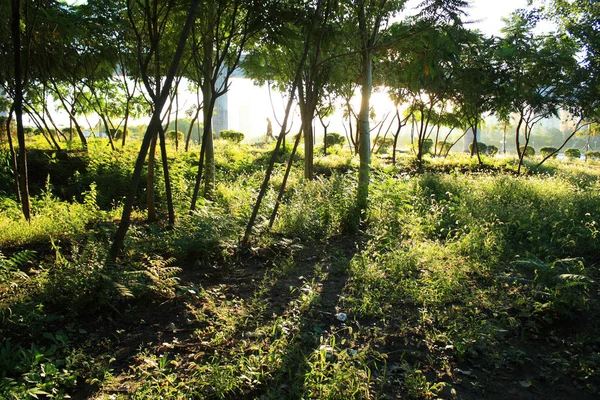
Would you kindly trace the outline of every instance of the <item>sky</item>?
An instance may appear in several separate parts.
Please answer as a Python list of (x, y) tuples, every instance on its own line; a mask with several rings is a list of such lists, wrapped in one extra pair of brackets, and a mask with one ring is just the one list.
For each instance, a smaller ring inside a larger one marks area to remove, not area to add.
[[(463, 20), (474, 22), (468, 26), (473, 29), (477, 29), (489, 36), (494, 35), (499, 36), (501, 29), (504, 25), (502, 18), (506, 17), (515, 10), (522, 8), (527, 8), (528, 0), (471, 0), (471, 7), (466, 10), (469, 15)], [(409, 0), (407, 4), (407, 8), (413, 8), (422, 2), (422, 0)], [(546, 30), (553, 28), (548, 24), (542, 24), (541, 29)], [(535, 3), (543, 3), (543, 0), (536, 0)]]

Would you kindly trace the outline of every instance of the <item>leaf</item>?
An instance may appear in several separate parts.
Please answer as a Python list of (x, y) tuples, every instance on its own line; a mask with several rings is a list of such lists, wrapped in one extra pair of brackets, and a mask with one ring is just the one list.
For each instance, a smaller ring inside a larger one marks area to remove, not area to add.
[(557, 280), (561, 280), (565, 281), (570, 280), (584, 282), (593, 282), (593, 280), (588, 277), (584, 275), (574, 274), (561, 274), (556, 277)]
[(530, 380), (522, 380), (524, 381), (519, 381), (519, 383), (522, 387), (527, 388), (531, 387), (532, 385), (532, 381)]
[(119, 292), (122, 296), (127, 297), (134, 297), (133, 294), (130, 289), (123, 285), (118, 283), (114, 283), (115, 287)]

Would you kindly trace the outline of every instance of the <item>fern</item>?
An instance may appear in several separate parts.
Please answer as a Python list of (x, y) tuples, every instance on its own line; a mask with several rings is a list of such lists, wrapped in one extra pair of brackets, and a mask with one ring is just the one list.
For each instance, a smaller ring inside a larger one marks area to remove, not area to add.
[(28, 279), (28, 275), (19, 268), (22, 266), (35, 260), (35, 251), (26, 250), (21, 252), (16, 253), (9, 258), (6, 258), (2, 252), (0, 252), (0, 283), (3, 283), (17, 279), (22, 279), (20, 280)]
[(162, 297), (171, 298), (175, 296), (175, 289), (178, 285), (180, 280), (177, 276), (182, 270), (180, 267), (172, 266), (176, 261), (175, 257), (165, 260), (160, 257), (153, 259), (146, 257), (140, 270), (128, 271), (124, 273), (124, 279), (122, 283), (114, 283), (115, 287), (122, 296), (127, 297), (132, 297), (137, 294), (142, 294), (149, 292), (158, 295)]

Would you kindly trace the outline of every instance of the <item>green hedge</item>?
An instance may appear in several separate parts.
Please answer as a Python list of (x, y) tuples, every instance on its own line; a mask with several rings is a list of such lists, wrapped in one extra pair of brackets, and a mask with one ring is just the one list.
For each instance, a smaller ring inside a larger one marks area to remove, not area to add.
[(569, 159), (579, 159), (581, 156), (581, 152), (579, 149), (575, 148), (570, 148), (566, 150), (565, 149), (564, 155)]
[(547, 146), (540, 148), (540, 153), (544, 158), (549, 156), (554, 153), (553, 158), (556, 158), (558, 154), (557, 149), (558, 148)]
[(220, 131), (220, 138), (221, 138), (228, 141), (236, 143), (239, 143), (244, 140), (245, 136), (243, 133), (237, 131), (231, 130), (224, 130)]
[(585, 153), (586, 157), (590, 159), (596, 160), (600, 160), (600, 151), (594, 150), (590, 150)]
[(520, 152), (525, 154), (523, 155), (526, 157), (530, 157), (535, 156), (536, 153), (534, 148), (530, 146), (524, 147), (526, 146), (521, 146), (520, 148)]

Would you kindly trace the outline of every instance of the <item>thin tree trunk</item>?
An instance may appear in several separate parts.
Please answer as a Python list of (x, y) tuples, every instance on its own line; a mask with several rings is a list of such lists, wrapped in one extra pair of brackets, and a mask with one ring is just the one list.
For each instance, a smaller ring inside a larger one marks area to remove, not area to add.
[(165, 184), (165, 190), (167, 201), (167, 205), (169, 226), (172, 228), (175, 224), (175, 216), (171, 184), (169, 173), (169, 168), (167, 154), (165, 135), (164, 129), (161, 128), (159, 131), (160, 142), (160, 146), (162, 161), (163, 172)]
[(193, 131), (194, 125), (195, 124), (197, 120), (199, 115), (200, 109), (199, 104), (198, 107), (195, 112), (195, 114), (191, 121), (190, 126), (187, 133), (185, 145), (185, 152), (189, 152), (189, 144), (191, 136)]
[(203, 132), (202, 137), (200, 153), (199, 167), (198, 172), (196, 176), (195, 186), (193, 191), (191, 203), (190, 208), (190, 212), (192, 212), (196, 209), (196, 205), (198, 197), (202, 179), (204, 162), (206, 145), (206, 136)]
[(580, 118), (575, 127), (575, 128), (563, 142), (560, 147), (559, 147), (553, 152), (544, 158), (536, 165), (536, 169), (540, 167), (545, 161), (551, 158), (561, 150), (574, 135), (578, 132), (584, 127), (587, 125), (584, 122), (582, 125), (583, 119)]
[[(49, 131), (49, 127), (46, 124), (43, 118), (39, 114), (36, 110), (29, 106), (27, 106), (26, 110), (29, 116), (34, 122), (41, 134), (47, 142), (51, 148), (58, 150), (62, 149), (61, 148), (51, 135), (46, 135), (45, 132)], [(48, 136), (49, 136), (53, 139), (51, 141)]]
[(157, 218), (156, 214), (155, 195), (155, 187), (154, 180), (155, 174), (155, 157), (157, 141), (157, 134), (152, 139), (148, 156), (147, 177), (147, 189), (146, 193), (147, 203), (147, 222), (155, 222)]
[(271, 214), (268, 226), (269, 231), (271, 229), (274, 223), (278, 210), (280, 204), (284, 194), (287, 183), (288, 178), (293, 164), (294, 157), (298, 147), (300, 140), (301, 135), (303, 131), (303, 127), (301, 126), (299, 133), (295, 140), (293, 148), (289, 158), (285, 173), (283, 179), (279, 192), (278, 196)]
[(204, 197), (209, 200), (212, 199), (215, 186), (215, 170), (214, 147), (214, 143), (212, 129), (212, 111), (214, 108), (214, 101), (212, 89), (208, 83), (209, 88), (203, 89), (203, 97), (204, 95), (203, 103), (205, 104), (204, 113), (204, 131), (203, 140), (205, 140), (204, 167), (205, 170), (204, 175), (205, 186), (204, 187)]
[(179, 143), (178, 132), (179, 134), (178, 127), (178, 117), (179, 103), (179, 99), (177, 91), (175, 93), (175, 102), (176, 106), (175, 117), (175, 127), (174, 125), (175, 131), (175, 146), (177, 152), (179, 148)]
[(19, 185), (19, 181), (18, 166), (17, 155), (15, 151), (12, 139), (10, 128), (12, 117), (14, 110), (14, 102), (6, 119), (6, 127), (7, 139), (9, 146), (9, 150), (11, 158), (11, 164), (13, 171), (16, 198), (18, 203), (21, 203), (21, 199)]
[[(84, 151), (88, 151), (88, 146), (87, 141), (80, 126), (76, 120), (75, 116), (72, 113), (67, 106), (64, 98), (60, 92), (56, 84), (53, 79), (50, 79), (55, 91), (64, 109), (67, 113), (70, 119), (73, 123), (77, 131), (83, 147)], [(114, 145), (113, 148), (114, 150)]]
[(312, 119), (313, 114), (311, 105), (312, 103), (312, 99), (309, 93), (306, 93), (302, 83), (298, 87), (298, 95), (300, 107), (304, 141), (304, 178), (308, 180), (313, 180), (313, 174), (314, 146), (313, 138)]

